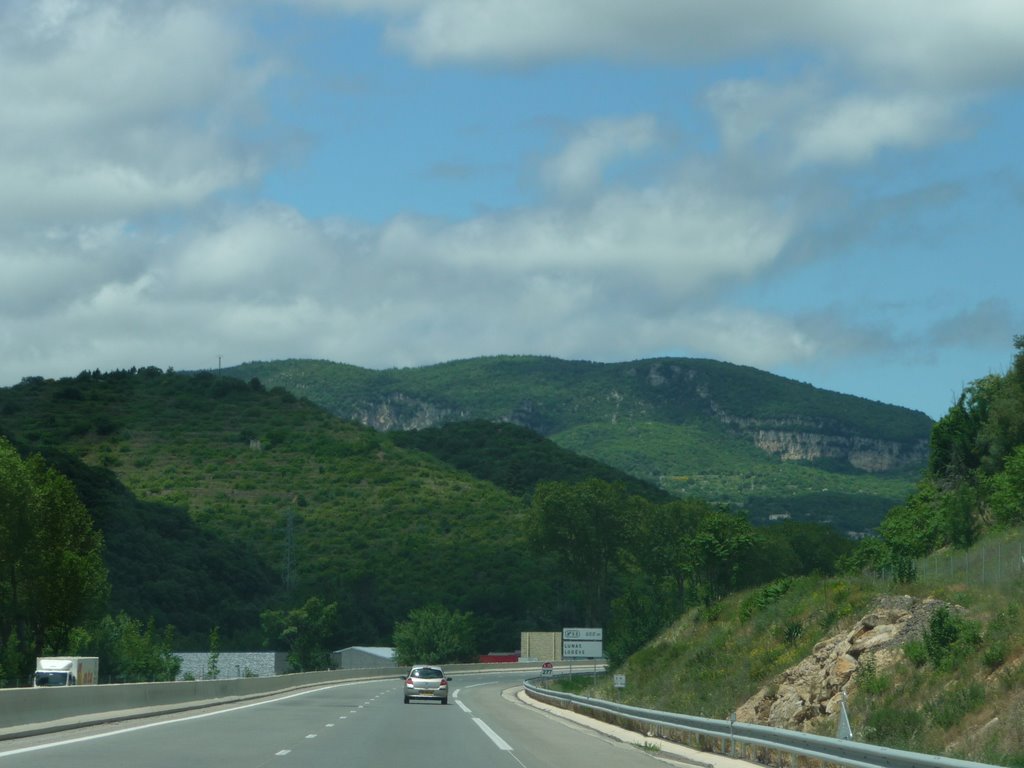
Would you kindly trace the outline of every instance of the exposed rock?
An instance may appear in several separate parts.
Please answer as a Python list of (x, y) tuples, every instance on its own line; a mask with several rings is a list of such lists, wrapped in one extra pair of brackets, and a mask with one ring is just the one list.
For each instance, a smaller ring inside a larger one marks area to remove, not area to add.
[(887, 596), (879, 599), (870, 611), (852, 627), (818, 643), (808, 657), (784, 673), (737, 709), (737, 720), (789, 729), (808, 730), (816, 718), (832, 716), (838, 711), (842, 692), (854, 690), (856, 684), (856, 675), (865, 654), (870, 654), (877, 670), (882, 670), (902, 658), (902, 647), (908, 640), (922, 637), (932, 613), (942, 603), (934, 599), (919, 600), (909, 596)]
[(448, 421), (464, 419), (469, 415), (467, 411), (441, 407), (428, 401), (411, 397), (401, 393), (393, 393), (374, 403), (357, 410), (350, 416), (353, 420), (380, 431), (421, 429), (444, 423)]
[(822, 459), (845, 459), (855, 468), (870, 472), (885, 471), (897, 466), (918, 462), (928, 453), (925, 441), (910, 447), (895, 442), (860, 437), (804, 431), (760, 428), (749, 430), (756, 445), (763, 450), (778, 456), (784, 460), (797, 460), (812, 461)]

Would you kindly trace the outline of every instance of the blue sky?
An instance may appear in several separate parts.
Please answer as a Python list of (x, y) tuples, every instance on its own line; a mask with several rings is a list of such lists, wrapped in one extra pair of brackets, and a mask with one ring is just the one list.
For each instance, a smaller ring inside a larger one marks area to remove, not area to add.
[(33, 377), (148, 365), (189, 369), (306, 356), (383, 369), (489, 354), (534, 354), (612, 362), (659, 356), (703, 357), (750, 365), (825, 388), (943, 415), (966, 384), (1010, 365), (1015, 334), (1024, 334), (1024, 97), (1024, 5), (1014, 0), (834, 0), (828, 3), (748, 0), (368, 0), (10, 0), (0, 11), (0, 387)]

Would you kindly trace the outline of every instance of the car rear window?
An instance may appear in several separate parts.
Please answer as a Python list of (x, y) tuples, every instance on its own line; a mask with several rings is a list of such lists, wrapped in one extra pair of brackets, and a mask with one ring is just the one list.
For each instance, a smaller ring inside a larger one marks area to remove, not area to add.
[(414, 669), (411, 675), (412, 677), (428, 679), (434, 679), (441, 678), (443, 674), (441, 670), (429, 668), (423, 668), (419, 669)]

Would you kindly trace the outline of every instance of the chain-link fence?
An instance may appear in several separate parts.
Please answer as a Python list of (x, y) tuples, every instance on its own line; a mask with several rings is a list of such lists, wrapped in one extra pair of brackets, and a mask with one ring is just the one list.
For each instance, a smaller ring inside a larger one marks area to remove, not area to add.
[(976, 545), (969, 550), (947, 550), (935, 553), (916, 561), (916, 575), (918, 579), (945, 583), (992, 584), (1004, 584), (1019, 580), (1024, 576), (1024, 541), (1018, 539), (986, 542)]
[(906, 559), (893, 566), (874, 573), (874, 577), (886, 582), (897, 582), (913, 580), (946, 585), (985, 586), (1005, 586), (1017, 583), (1024, 584), (1024, 536), (1014, 536), (977, 543), (968, 550), (948, 548), (914, 560)]

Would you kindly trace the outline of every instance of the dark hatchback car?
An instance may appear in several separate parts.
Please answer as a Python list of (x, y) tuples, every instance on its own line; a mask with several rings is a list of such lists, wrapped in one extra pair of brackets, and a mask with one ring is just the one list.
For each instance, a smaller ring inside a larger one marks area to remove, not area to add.
[(412, 667), (405, 678), (404, 695), (404, 703), (408, 704), (412, 699), (439, 700), (443, 704), (448, 704), (449, 684), (451, 678), (446, 676), (441, 667), (425, 665), (417, 665)]

